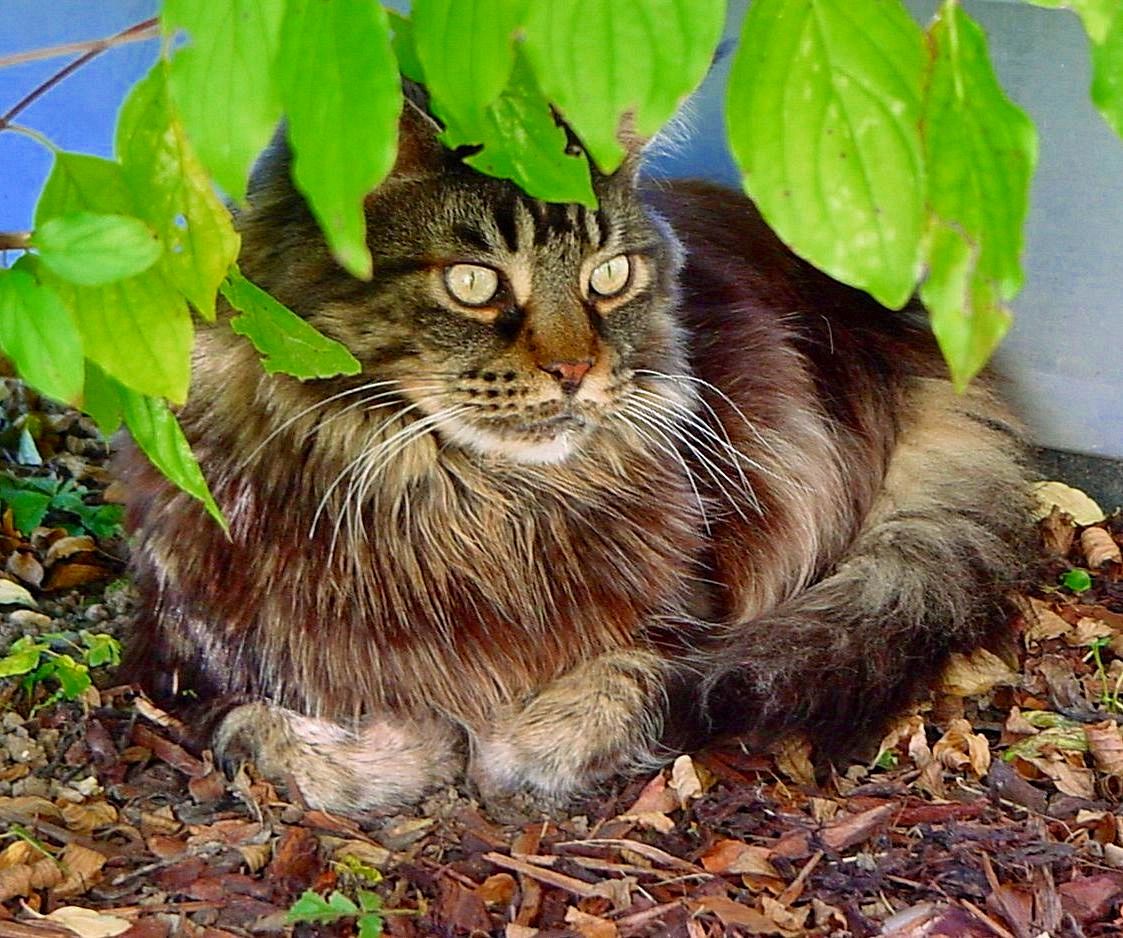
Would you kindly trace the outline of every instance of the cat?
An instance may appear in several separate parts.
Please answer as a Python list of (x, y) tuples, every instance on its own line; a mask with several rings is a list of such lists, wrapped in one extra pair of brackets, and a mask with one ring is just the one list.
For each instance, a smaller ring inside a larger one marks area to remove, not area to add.
[(507, 181), (481, 175), (438, 142), (438, 124), (410, 97), (402, 114), (397, 165), (365, 203), (374, 278), (366, 283), (341, 271), (293, 183), (283, 145), (263, 160), (238, 218), (242, 272), (358, 357), (361, 375), (304, 382), (263, 372), (253, 347), (226, 326), (229, 310), (198, 334), (190, 399), (178, 416), (230, 527), (226, 536), (196, 501), (173, 487), (127, 443), (119, 454), (141, 608), (126, 671), (228, 766), (250, 759), (265, 776), (295, 786), (308, 805), (355, 816), (414, 802), (431, 789), (467, 778), (486, 799), (520, 792), (555, 803), (723, 736), (739, 735), (760, 746), (792, 732), (807, 733), (820, 760), (844, 759), (936, 678), (950, 655), (1004, 634), (1004, 591), (1021, 580), (1029, 528), (1023, 434), (985, 378), (957, 395), (918, 307), (896, 314), (818, 272), (782, 246), (744, 196), (703, 182), (643, 182), (638, 145), (615, 174), (592, 173), (599, 207), (538, 202)]

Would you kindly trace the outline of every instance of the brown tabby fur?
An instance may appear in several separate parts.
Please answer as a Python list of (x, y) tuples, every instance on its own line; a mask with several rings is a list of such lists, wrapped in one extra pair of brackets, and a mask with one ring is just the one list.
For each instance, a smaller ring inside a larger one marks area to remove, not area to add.
[[(940, 670), (949, 653), (993, 636), (1003, 620), (994, 597), (1017, 578), (1026, 523), (1019, 432), (985, 383), (955, 396), (931, 339), (913, 314), (888, 314), (865, 295), (831, 281), (788, 253), (740, 195), (695, 182), (636, 189), (633, 165), (596, 181), (600, 210), (536, 203), (510, 184), (479, 175), (436, 145), (424, 114), (407, 108), (397, 168), (366, 205), (375, 280), (361, 283), (336, 267), (304, 202), (291, 186), (283, 153), (267, 167), (240, 219), (243, 272), (359, 357), (361, 376), (310, 382), (263, 374), (254, 349), (222, 324), (199, 333), (192, 394), (180, 417), (230, 527), (229, 538), (130, 448), (121, 455), (144, 609), (127, 666), (157, 701), (182, 713), (224, 759), (253, 758), (267, 775), (296, 783), (310, 803), (352, 814), (407, 801), (466, 772), (487, 795), (517, 790), (564, 797), (610, 775), (735, 732), (764, 741), (795, 728), (810, 733), (828, 758), (860, 744)], [(483, 263), (503, 273), (501, 294), (486, 309), (462, 307), (440, 294), (440, 271), (458, 262)], [(583, 290), (591, 265), (621, 252), (633, 256), (634, 284), (614, 300)], [(577, 391), (560, 378), (566, 366), (592, 363)]]

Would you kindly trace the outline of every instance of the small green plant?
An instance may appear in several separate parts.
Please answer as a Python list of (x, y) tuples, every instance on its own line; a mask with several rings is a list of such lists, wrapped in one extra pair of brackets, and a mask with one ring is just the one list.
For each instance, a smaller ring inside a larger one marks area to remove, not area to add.
[(1092, 578), (1088, 571), (1082, 568), (1074, 568), (1065, 572), (1060, 578), (1063, 585), (1075, 593), (1081, 593), (1090, 589), (1092, 585)]
[(38, 687), (54, 685), (47, 697), (33, 707), (33, 712), (63, 700), (75, 700), (91, 686), (90, 669), (103, 666), (114, 666), (120, 662), (120, 644), (111, 635), (83, 630), (77, 633), (48, 633), (38, 636), (24, 636), (14, 642), (4, 657), (0, 658), (0, 678), (21, 677), (20, 685), (31, 701)]
[(898, 766), (900, 757), (898, 752), (893, 749), (887, 749), (880, 753), (874, 764), (875, 768), (888, 771), (894, 769)]
[(75, 481), (40, 477), (19, 478), (5, 474), (0, 476), (0, 501), (12, 511), (13, 523), (20, 532), (26, 535), (45, 522), (56, 524), (74, 535), (89, 533), (101, 539), (119, 534), (123, 510), (122, 506), (111, 504), (88, 504), (86, 500), (93, 492)]
[(1101, 685), (1100, 700), (1100, 706), (1105, 710), (1115, 713), (1123, 712), (1123, 703), (1120, 699), (1120, 691), (1123, 686), (1123, 673), (1116, 679), (1114, 688), (1109, 689), (1108, 675), (1103, 661), (1102, 650), (1110, 645), (1112, 638), (1108, 636), (1099, 636), (1093, 639), (1089, 647), (1089, 652), (1081, 659), (1086, 662), (1092, 660), (1095, 666), (1095, 674)]
[(289, 924), (305, 923), (330, 925), (348, 918), (355, 918), (359, 938), (376, 938), (383, 933), (382, 898), (373, 891), (361, 888), (356, 890), (357, 903), (342, 892), (336, 890), (324, 897), (311, 890), (306, 890), (289, 909), (286, 918)]

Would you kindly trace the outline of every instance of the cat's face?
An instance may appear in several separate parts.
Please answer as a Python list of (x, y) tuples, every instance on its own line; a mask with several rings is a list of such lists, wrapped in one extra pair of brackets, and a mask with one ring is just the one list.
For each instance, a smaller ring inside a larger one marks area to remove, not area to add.
[[(674, 314), (680, 253), (672, 233), (640, 204), (629, 172), (595, 180), (599, 208), (544, 203), (530, 198), (511, 183), (480, 175), (445, 152), (422, 167), (394, 176), (367, 200), (368, 239), (374, 260), (374, 278), (368, 284), (296, 253), (286, 261), (283, 236), (275, 240), (272, 263), (302, 271), (303, 282), (285, 286), (293, 278), (264, 275), (264, 283), (324, 332), (345, 343), (363, 364), (362, 380), (390, 381), (408, 407), (448, 443), (516, 462), (545, 463), (563, 461), (595, 433), (612, 431), (627, 400), (635, 398), (639, 371), (682, 371)], [(249, 238), (262, 236), (251, 226)]]

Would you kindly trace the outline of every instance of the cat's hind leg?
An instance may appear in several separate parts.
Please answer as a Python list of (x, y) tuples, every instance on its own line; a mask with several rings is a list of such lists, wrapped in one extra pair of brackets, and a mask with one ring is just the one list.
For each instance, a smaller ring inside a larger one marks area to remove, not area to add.
[(416, 720), (395, 716), (369, 718), (353, 729), (325, 719), (308, 717), (260, 700), (237, 707), (227, 714), (213, 735), (213, 747), (220, 764), (230, 768), (242, 762), (252, 762), (265, 778), (286, 785), (295, 784), (308, 806), (355, 817), (377, 809), (397, 807), (417, 801), (429, 788), (454, 782), (462, 773), (463, 765), (459, 733), (448, 723), (438, 719)]
[(489, 725), (473, 733), (469, 775), (486, 800), (495, 800), (520, 791), (541, 802), (558, 803), (621, 771), (634, 770), (655, 762), (652, 753), (662, 725), (664, 661), (652, 652), (634, 649), (609, 652), (589, 659), (553, 681), (521, 706), (512, 706)]

